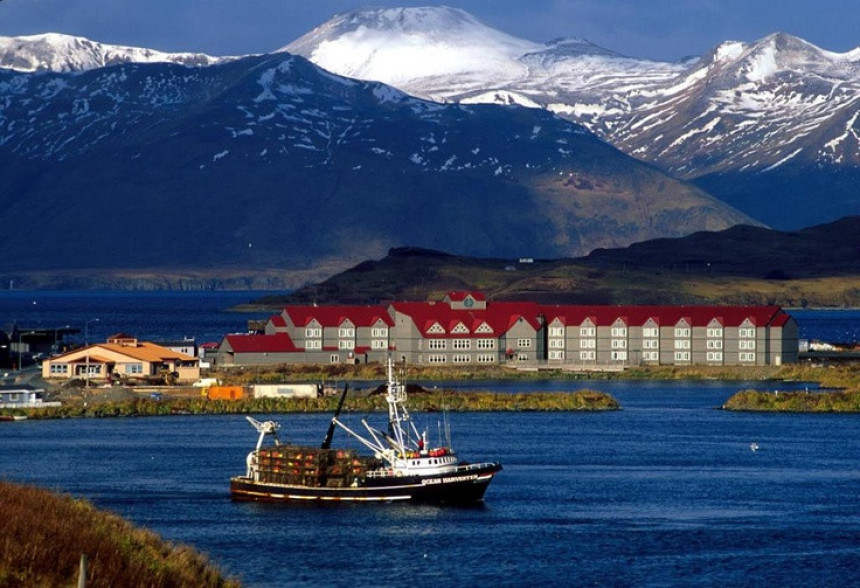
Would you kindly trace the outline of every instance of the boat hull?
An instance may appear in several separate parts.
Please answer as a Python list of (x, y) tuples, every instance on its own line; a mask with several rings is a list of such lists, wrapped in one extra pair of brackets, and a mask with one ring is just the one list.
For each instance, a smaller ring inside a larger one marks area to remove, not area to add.
[(489, 484), (496, 473), (502, 469), (500, 464), (490, 463), (478, 467), (472, 466), (448, 473), (435, 475), (390, 477), (364, 477), (360, 485), (348, 487), (318, 487), (255, 481), (245, 476), (238, 476), (231, 478), (230, 488), (232, 499), (244, 501), (286, 502), (412, 502), (446, 504), (467, 504), (481, 501)]

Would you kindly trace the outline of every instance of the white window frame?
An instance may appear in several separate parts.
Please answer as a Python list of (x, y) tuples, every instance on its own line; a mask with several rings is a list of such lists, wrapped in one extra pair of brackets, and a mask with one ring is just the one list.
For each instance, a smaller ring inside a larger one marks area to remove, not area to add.
[(528, 338), (521, 338), (517, 339), (517, 347), (520, 348), (531, 348), (532, 346), (532, 340)]
[(428, 342), (428, 350), (445, 350), (447, 347), (447, 340), (443, 339), (430, 339)]

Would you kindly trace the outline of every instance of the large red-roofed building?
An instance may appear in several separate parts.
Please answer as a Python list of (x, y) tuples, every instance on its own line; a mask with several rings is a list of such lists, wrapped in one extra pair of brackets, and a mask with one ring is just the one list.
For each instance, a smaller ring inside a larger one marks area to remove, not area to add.
[(777, 365), (798, 361), (797, 325), (792, 317), (777, 306), (557, 306), (523, 302), (493, 302), (476, 292), (451, 292), (440, 302), (397, 302), (384, 306), (288, 306), (268, 321), (264, 334), (227, 336), (220, 346), (217, 362), (222, 365), (293, 363), (352, 363), (383, 362), (389, 357), (421, 365), (507, 364), (570, 367), (592, 367), (646, 365)]

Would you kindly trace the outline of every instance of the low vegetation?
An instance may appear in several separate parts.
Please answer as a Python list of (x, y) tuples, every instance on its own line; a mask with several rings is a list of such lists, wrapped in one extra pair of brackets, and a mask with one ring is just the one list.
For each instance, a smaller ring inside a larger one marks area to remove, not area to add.
[[(17, 411), (31, 419), (55, 419), (59, 418), (153, 416), (180, 414), (234, 414), (334, 412), (339, 399), (336, 395), (319, 398), (250, 398), (235, 400), (210, 400), (204, 397), (163, 397), (158, 400), (148, 397), (109, 402), (68, 403), (63, 406)], [(571, 393), (528, 393), (516, 394), (483, 392), (465, 393), (442, 391), (410, 393), (409, 405), (412, 411), (437, 411), (448, 410), (454, 412), (489, 411), (547, 411), (612, 410), (620, 408), (617, 401), (608, 394), (587, 390), (581, 390)], [(350, 396), (343, 410), (355, 412), (379, 412), (388, 410), (384, 394)]]
[(778, 391), (767, 392), (747, 390), (737, 393), (729, 398), (723, 406), (724, 410), (745, 411), (799, 412), (822, 412), (855, 413), (860, 412), (860, 391), (819, 392), (801, 391), (786, 392)]
[(799, 365), (785, 366), (777, 372), (783, 381), (803, 381), (818, 382), (826, 391), (797, 391), (788, 392), (775, 390), (766, 392), (749, 390), (739, 392), (729, 398), (723, 406), (725, 410), (748, 411), (796, 412), (860, 412), (860, 364), (853, 363), (838, 366), (816, 367), (809, 365)]
[(238, 581), (226, 578), (206, 557), (187, 546), (168, 543), (151, 531), (136, 528), (120, 517), (97, 509), (87, 501), (53, 493), (47, 490), (0, 481), (0, 510), (3, 514), (0, 528), (0, 586), (73, 586), (77, 584), (82, 554), (86, 556), (86, 587), (140, 586), (163, 587), (216, 587), (239, 586)]

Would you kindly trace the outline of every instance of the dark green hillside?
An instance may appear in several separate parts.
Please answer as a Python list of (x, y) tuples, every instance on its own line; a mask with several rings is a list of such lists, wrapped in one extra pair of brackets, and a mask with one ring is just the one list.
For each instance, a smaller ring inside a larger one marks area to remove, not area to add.
[(482, 259), (453, 256), (443, 253), (412, 248), (393, 249), (380, 261), (368, 261), (318, 284), (302, 288), (290, 296), (263, 300), (269, 303), (368, 303), (381, 301), (437, 299), (450, 290), (479, 290), (496, 300), (532, 300), (545, 303), (611, 304), (684, 304), (705, 303), (744, 304), (776, 303), (786, 306), (860, 306), (860, 217), (849, 217), (836, 222), (796, 232), (783, 232), (744, 226), (717, 232), (702, 232), (684, 238), (652, 240), (621, 249), (598, 251), (584, 258), (522, 262), (517, 259)]

